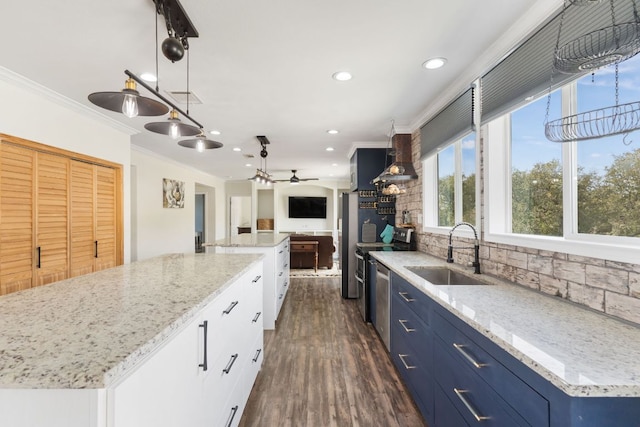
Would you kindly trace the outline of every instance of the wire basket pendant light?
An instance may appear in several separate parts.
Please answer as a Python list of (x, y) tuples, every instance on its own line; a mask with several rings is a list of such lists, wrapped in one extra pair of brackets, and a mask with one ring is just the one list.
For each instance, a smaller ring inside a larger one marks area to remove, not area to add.
[[(572, 115), (549, 121), (549, 114), (554, 71), (551, 74), (545, 120), (545, 136), (552, 142), (565, 142), (595, 139), (620, 134), (627, 134), (640, 128), (640, 101), (619, 105), (619, 63), (637, 54), (640, 50), (640, 20), (637, 13), (636, 0), (632, 0), (633, 4), (634, 22), (621, 24), (616, 24), (614, 4), (614, 0), (610, 0), (611, 26), (586, 34), (562, 46), (559, 45), (566, 7), (562, 10), (554, 55), (553, 70), (564, 73), (579, 73), (611, 65), (615, 65), (615, 105)], [(599, 2), (587, 0), (568, 0), (571, 4), (580, 5)]]

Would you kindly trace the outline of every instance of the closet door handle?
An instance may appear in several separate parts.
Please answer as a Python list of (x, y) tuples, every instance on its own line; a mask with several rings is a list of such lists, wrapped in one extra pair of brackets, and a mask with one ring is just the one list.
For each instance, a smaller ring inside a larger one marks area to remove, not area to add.
[(97, 240), (94, 242), (95, 246), (95, 258), (98, 258), (98, 242)]
[(223, 368), (223, 373), (228, 374), (229, 374), (232, 367), (236, 361), (238, 357), (238, 356), (237, 352), (236, 354), (232, 355), (230, 360), (224, 370)]
[(230, 427), (232, 424), (234, 418), (238, 410), (238, 406), (236, 404), (231, 410), (231, 412), (227, 422), (225, 425), (226, 427)]
[(223, 314), (230, 314), (231, 311), (238, 305), (238, 301), (233, 301), (228, 308), (223, 311)]
[(39, 245), (36, 249), (37, 253), (37, 262), (36, 266), (37, 268), (41, 268), (41, 248)]
[(208, 328), (208, 321), (204, 320), (202, 324), (199, 325), (200, 328), (203, 328), (204, 341), (203, 362), (204, 363), (199, 364), (199, 367), (203, 368), (203, 372), (208, 370), (207, 359), (207, 340), (208, 332), (207, 334)]

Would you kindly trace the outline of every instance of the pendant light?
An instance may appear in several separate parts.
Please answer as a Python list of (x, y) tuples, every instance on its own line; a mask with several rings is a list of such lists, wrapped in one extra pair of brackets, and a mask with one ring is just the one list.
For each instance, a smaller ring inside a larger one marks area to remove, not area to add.
[(193, 139), (183, 140), (178, 142), (179, 145), (185, 147), (195, 149), (199, 152), (202, 152), (207, 149), (214, 149), (222, 147), (223, 145), (222, 143), (212, 140), (207, 139), (203, 132), (202, 132)]
[(174, 139), (181, 137), (198, 135), (201, 131), (198, 127), (181, 122), (177, 109), (170, 110), (170, 116), (165, 122), (153, 122), (145, 124), (144, 127), (149, 131), (165, 135), (168, 135)]
[(98, 106), (115, 112), (119, 112), (130, 118), (138, 116), (160, 116), (165, 114), (170, 110), (166, 105), (158, 101), (140, 95), (136, 87), (136, 83), (130, 76), (125, 83), (125, 88), (120, 92), (96, 92), (88, 95), (89, 101)]

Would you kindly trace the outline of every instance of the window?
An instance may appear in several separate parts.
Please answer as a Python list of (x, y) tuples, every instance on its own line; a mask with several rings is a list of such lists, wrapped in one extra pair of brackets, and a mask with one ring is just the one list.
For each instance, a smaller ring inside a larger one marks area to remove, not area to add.
[[(597, 139), (560, 143), (548, 141), (544, 135), (544, 122), (547, 106), (547, 94), (484, 125), (484, 150), (485, 238), (490, 241), (627, 262), (636, 262), (640, 254), (640, 188), (640, 132)], [(601, 109), (616, 105), (614, 67), (608, 67), (566, 85), (551, 95), (549, 120), (584, 112)], [(618, 104), (637, 102), (640, 98), (640, 55), (620, 64)]]
[[(435, 174), (424, 173), (425, 227), (444, 227), (448, 229), (457, 223), (462, 221), (476, 224), (476, 133), (471, 133), (461, 139), (450, 144), (436, 154), (424, 160), (423, 170), (427, 171), (435, 168)], [(437, 206), (437, 215), (429, 216), (432, 211), (430, 200)]]
[[(577, 232), (586, 234), (619, 236), (640, 237), (640, 134), (626, 136), (618, 135), (600, 139), (583, 141), (576, 144), (577, 160)], [(608, 106), (615, 105), (615, 75), (612, 68), (606, 72), (581, 78), (577, 84), (577, 112), (584, 112)], [(619, 65), (619, 105), (640, 100), (640, 58), (637, 56)]]
[[(562, 154), (561, 145), (547, 140), (544, 134), (543, 118), (545, 117), (548, 100), (546, 96), (512, 113), (511, 118), (511, 201), (512, 233), (554, 236), (562, 236), (563, 231), (562, 174)], [(560, 116), (560, 95), (557, 91), (552, 94), (550, 102), (550, 117)]]

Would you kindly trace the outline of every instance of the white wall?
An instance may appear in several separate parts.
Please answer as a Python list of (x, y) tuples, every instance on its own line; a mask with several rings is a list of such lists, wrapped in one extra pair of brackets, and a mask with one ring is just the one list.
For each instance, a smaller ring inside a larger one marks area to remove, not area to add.
[(69, 100), (0, 66), (0, 132), (39, 143), (103, 159), (123, 165), (124, 227), (124, 263), (130, 260), (130, 210), (130, 136), (135, 130), (123, 126), (107, 118), (82, 105)]
[[(317, 185), (305, 184), (293, 185), (285, 184), (276, 187), (274, 192), (275, 200), (275, 211), (277, 216), (278, 226), (278, 230), (287, 231), (326, 230), (333, 230), (335, 221), (334, 210), (334, 189)], [(288, 196), (327, 197), (327, 219), (301, 219), (288, 217)]]
[[(135, 169), (135, 177), (136, 189), (135, 194), (136, 216), (135, 227), (132, 231), (137, 243), (136, 253), (132, 255), (132, 260), (141, 260), (167, 253), (194, 253), (195, 213), (194, 194), (208, 188), (207, 194), (213, 199), (214, 224), (208, 224), (209, 233), (215, 229), (215, 235), (208, 234), (206, 240), (214, 240), (225, 237), (224, 213), (225, 207), (225, 198), (224, 181), (217, 178), (192, 169), (168, 159), (134, 146), (131, 151), (131, 162)], [(183, 181), (185, 185), (185, 206), (179, 209), (163, 208), (162, 199), (162, 188), (163, 178)], [(210, 207), (213, 200), (209, 200)]]

